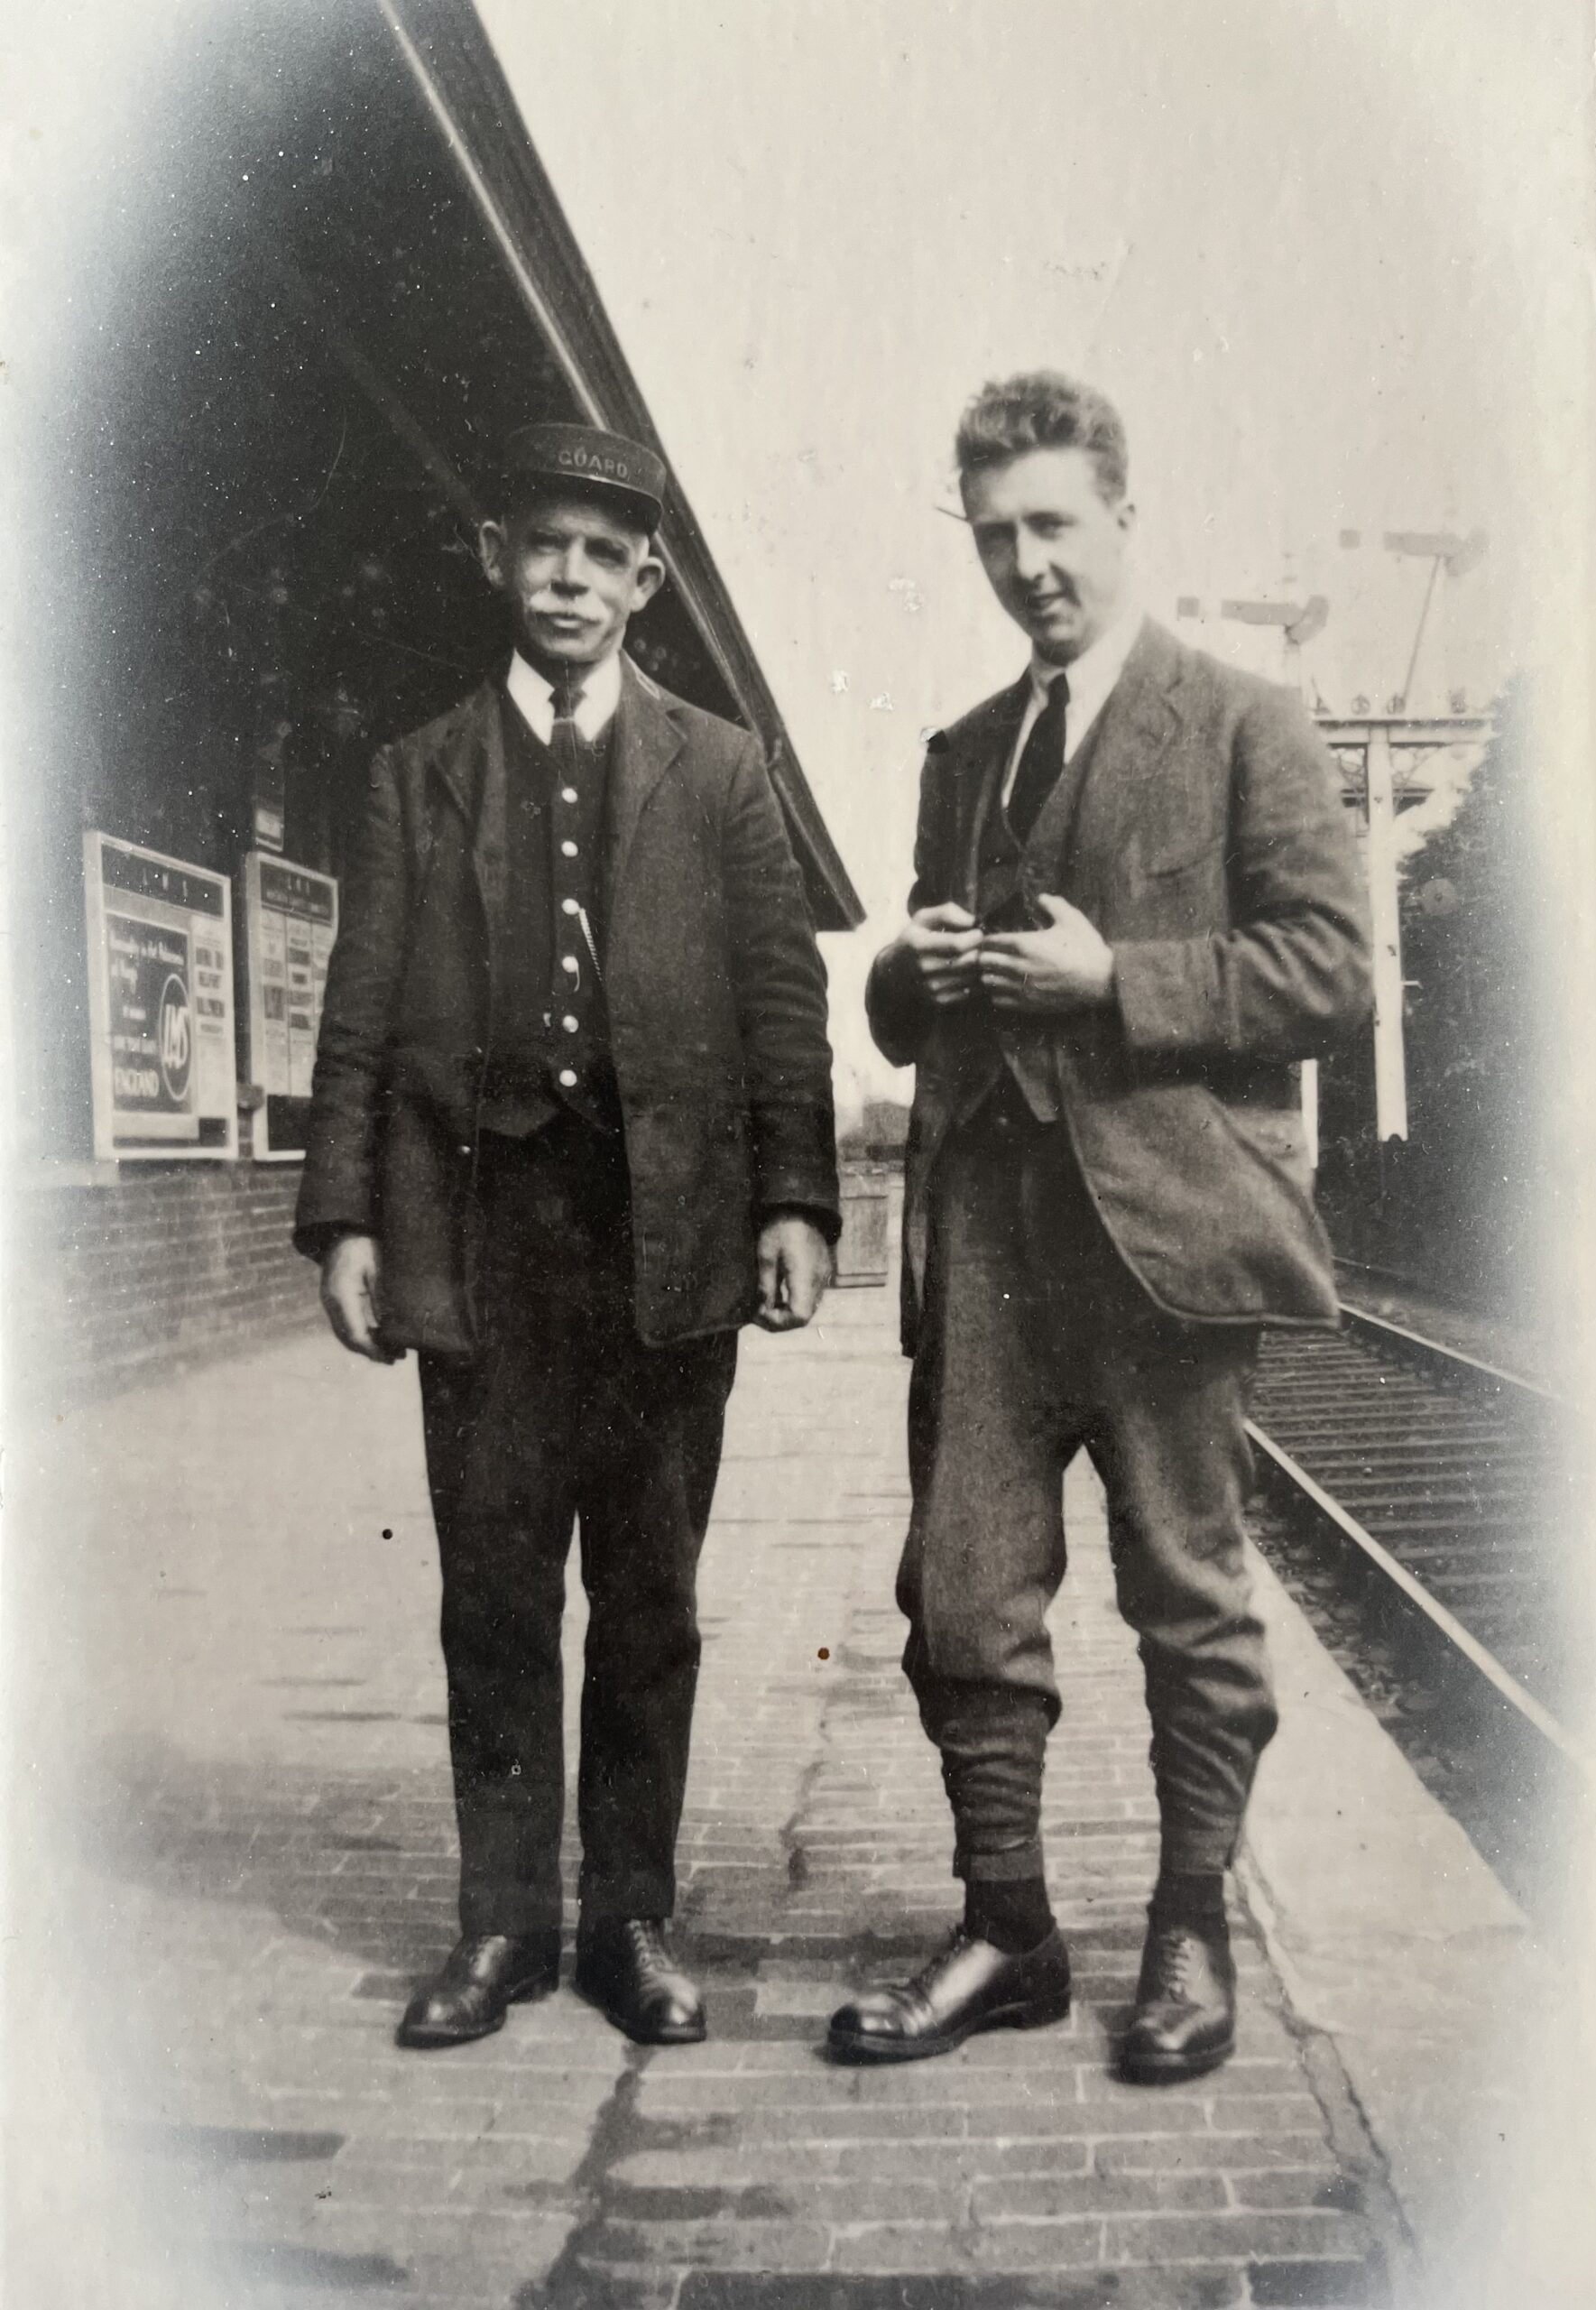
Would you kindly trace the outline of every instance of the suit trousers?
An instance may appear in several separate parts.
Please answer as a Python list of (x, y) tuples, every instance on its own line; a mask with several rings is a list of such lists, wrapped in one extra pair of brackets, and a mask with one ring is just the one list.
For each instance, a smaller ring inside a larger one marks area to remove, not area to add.
[(582, 1910), (586, 1917), (669, 1915), (699, 1653), (695, 1579), (715, 1482), (737, 1340), (729, 1331), (666, 1347), (645, 1347), (635, 1333), (627, 1174), (621, 1141), (565, 1113), (527, 1139), (483, 1135), (478, 1177), (481, 1245), (476, 1280), (481, 1350), (469, 1363), (422, 1355), (420, 1364), (428, 1468), (443, 1576), (441, 1629), (461, 1859), (460, 1920), (465, 1933), (522, 1933), (559, 1925), (562, 1910), (559, 1856), (565, 1790), (561, 1633), (567, 1559), (576, 1527), (588, 1603), (577, 1788)]
[(1277, 1723), (1261, 1626), (1251, 1608), (1242, 1532), (1251, 1461), (1243, 1421), (1259, 1337), (1254, 1327), (1185, 1323), (1158, 1310), (1121, 1260), (1093, 1206), (1064, 1126), (1038, 1123), (1008, 1082), (951, 1134), (933, 1173), (926, 1307), (909, 1391), (912, 1520), (899, 1574), (898, 1602), (911, 1625), (903, 1661), (927, 1733), (939, 1748), (955, 1825), (955, 1874), (998, 1880), (1039, 1873), (1042, 1755), (1061, 1706), (1046, 1616), (1066, 1569), (1061, 1478), (1077, 1450), (1085, 1448), (1104, 1483), (1118, 1604), (1140, 1640), (1165, 1868), (1213, 1871), (1231, 1862), (1257, 1762)]

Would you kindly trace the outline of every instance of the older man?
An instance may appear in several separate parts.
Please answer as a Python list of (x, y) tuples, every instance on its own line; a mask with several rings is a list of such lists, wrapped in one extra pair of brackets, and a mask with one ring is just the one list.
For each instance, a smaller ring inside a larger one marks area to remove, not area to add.
[(870, 1014), (883, 1053), (918, 1068), (906, 1223), (913, 1511), (898, 1589), (910, 1627), (904, 1666), (942, 1762), (967, 1900), (964, 1927), (916, 1981), (857, 2000), (833, 2018), (830, 2044), (843, 2058), (892, 2061), (942, 2052), (981, 2027), (1043, 2023), (1068, 2010), (1069, 1962), (1049, 1909), (1039, 1825), (1044, 1745), (1060, 1708), (1046, 1614), (1066, 1569), (1060, 1478), (1083, 1446), (1104, 1480), (1119, 1605), (1140, 1639), (1161, 1829), (1160, 1864), (1123, 2071), (1137, 2081), (1183, 2078), (1222, 2062), (1234, 2044), (1234, 1989), (1223, 1891), (1256, 1763), (1277, 1718), (1244, 1565), (1245, 1400), (1262, 1324), (1333, 1325), (1337, 1312), (1327, 1246), (1314, 1214), (1299, 1108), (1296, 1062), (1326, 1050), (1364, 1016), (1369, 971), (1361, 882), (1328, 756), (1292, 697), (1181, 645), (1136, 609), (1127, 560), (1134, 524), (1121, 422), (1098, 393), (1044, 372), (987, 387), (966, 411), (956, 442), (964, 512), (991, 588), (1031, 643), (1021, 679), (932, 740), (925, 761), (909, 921), (873, 966)]
[(324, 1307), (343, 1344), (379, 1362), (419, 1349), (428, 1465), (443, 1573), (442, 1631), (461, 1854), (461, 1941), (402, 2019), (402, 2044), (443, 2047), (498, 2028), (510, 2001), (547, 1992), (559, 1978), (563, 1792), (560, 1613), (574, 1524), (590, 1607), (581, 1726), (579, 1987), (639, 2042), (701, 2038), (703, 2005), (665, 1944), (699, 1651), (694, 1580), (715, 1479), (739, 1325), (804, 1326), (827, 1284), (838, 1222), (824, 975), (779, 810), (751, 736), (657, 688), (622, 653), (628, 623), (664, 578), (654, 543), (665, 474), (642, 445), (577, 426), (532, 425), (512, 438), (480, 551), (487, 578), (504, 598), (513, 646), (504, 669), (450, 714), (377, 755), (329, 975), (296, 1240), (322, 1264)]

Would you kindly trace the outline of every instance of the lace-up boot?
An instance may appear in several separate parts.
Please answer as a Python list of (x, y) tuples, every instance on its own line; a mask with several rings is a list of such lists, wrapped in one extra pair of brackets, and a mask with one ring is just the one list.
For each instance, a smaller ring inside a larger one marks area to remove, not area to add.
[(696, 2044), (706, 2036), (706, 2022), (697, 1988), (672, 1959), (665, 1940), (662, 1920), (650, 1918), (585, 1920), (578, 1932), (575, 1987), (634, 2042), (646, 2045)]
[(1130, 2082), (1147, 2084), (1170, 2083), (1201, 2074), (1221, 2065), (1234, 2051), (1237, 1979), (1224, 1921), (1206, 1920), (1200, 1928), (1190, 1921), (1163, 1920), (1153, 1911), (1139, 1979), (1136, 2006), (1121, 2053), (1121, 2072)]

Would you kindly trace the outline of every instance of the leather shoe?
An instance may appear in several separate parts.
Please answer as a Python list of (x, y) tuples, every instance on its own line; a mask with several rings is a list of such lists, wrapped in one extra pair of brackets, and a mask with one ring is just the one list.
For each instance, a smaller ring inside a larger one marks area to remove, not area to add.
[(926, 2057), (950, 2051), (976, 2031), (1001, 2027), (1034, 2028), (1064, 2019), (1070, 2009), (1070, 1972), (1066, 1949), (1056, 1927), (1033, 1951), (1010, 1954), (959, 1927), (955, 1930), (945, 1948), (909, 1982), (870, 1991), (838, 2010), (829, 2023), (828, 2049), (835, 2057), (850, 2062), (895, 2062)]
[(1121, 2073), (1132, 2083), (1169, 2084), (1202, 2074), (1224, 2062), (1235, 2049), (1236, 1974), (1224, 1925), (1203, 1931), (1185, 1924), (1155, 1925), (1150, 1927), (1144, 1951), (1135, 2010), (1121, 2052)]
[(558, 1987), (560, 1954), (560, 1933), (556, 1929), (522, 1936), (468, 1935), (458, 1941), (438, 1974), (411, 1999), (397, 2031), (397, 2043), (411, 2048), (436, 2048), (466, 2042), (494, 2032), (503, 2026), (510, 2003), (547, 1994)]
[(702, 2041), (706, 2034), (706, 2014), (697, 1987), (670, 1957), (660, 1920), (646, 1918), (603, 1919), (579, 1927), (574, 1986), (630, 2038), (643, 2045), (688, 2044)]

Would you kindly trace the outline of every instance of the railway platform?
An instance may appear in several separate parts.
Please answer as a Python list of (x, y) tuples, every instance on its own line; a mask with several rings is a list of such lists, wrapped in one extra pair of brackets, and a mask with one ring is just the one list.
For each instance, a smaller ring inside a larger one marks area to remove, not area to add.
[(849, 1988), (918, 1958), (956, 1913), (941, 1782), (900, 1681), (891, 1575), (905, 1514), (903, 1389), (888, 1292), (837, 1292), (812, 1335), (747, 1338), (701, 1588), (706, 1642), (686, 1831), (678, 1944), (706, 1987), (712, 2035), (702, 2047), (640, 2050), (564, 1989), (479, 2046), (421, 2056), (392, 2043), (404, 1996), (453, 1938), (453, 1849), (431, 1541), (411, 1366), (377, 1372), (309, 1328), (263, 1352), (50, 1420), (13, 1446), (12, 1625), (51, 1635), (18, 1654), (23, 1881), (11, 1890), (12, 2296), (21, 2310), (318, 2310), (383, 2301), (460, 2310), (1203, 2310), (1293, 2305), (1469, 2310), (1589, 2300), (1577, 2133), (1554, 2073), (1574, 2045), (1556, 1963), (1361, 1705), (1271, 1575), (1259, 1567), (1281, 1671), (1285, 1730), (1265, 1762), (1234, 1905), (1245, 2012), (1237, 2059), (1209, 2079), (1154, 2092), (1117, 2082), (1112, 2050), (1130, 1997), (1157, 1841), (1137, 1660), (1112, 1603), (1100, 1504), (1090, 1476), (1071, 1474), (1072, 1570), (1055, 1614), (1067, 1706), (1049, 1752), (1047, 1829), (1053, 1889), (1078, 1975), (1077, 2009), (1057, 2029), (976, 2038), (949, 2058), (879, 2073), (830, 2066), (817, 2049), (827, 2012)]

